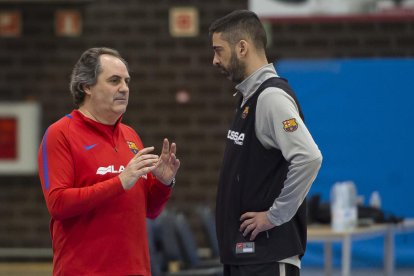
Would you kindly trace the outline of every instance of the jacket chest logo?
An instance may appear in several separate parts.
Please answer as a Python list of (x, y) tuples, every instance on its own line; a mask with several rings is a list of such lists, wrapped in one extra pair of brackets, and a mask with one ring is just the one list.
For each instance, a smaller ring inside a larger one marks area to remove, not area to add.
[(130, 141), (126, 141), (129, 148), (132, 152), (133, 154), (137, 154), (139, 151), (139, 150), (136, 144), (135, 143), (135, 142)]

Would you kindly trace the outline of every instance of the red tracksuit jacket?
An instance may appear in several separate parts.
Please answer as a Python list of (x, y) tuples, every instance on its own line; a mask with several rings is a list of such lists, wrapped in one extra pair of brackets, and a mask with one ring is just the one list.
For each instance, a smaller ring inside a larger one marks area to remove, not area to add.
[(134, 130), (118, 121), (115, 126), (104, 125), (87, 118), (75, 109), (71, 114), (65, 116), (47, 129), (38, 153), (39, 174), (46, 203), (51, 216), (50, 229), (53, 248), (54, 275), (150, 275), (150, 265), (146, 226), (146, 217), (153, 218), (158, 216), (171, 194), (171, 189), (162, 184), (150, 174), (140, 178), (132, 189), (125, 191), (122, 186), (118, 175), (126, 166), (133, 155), (143, 148), (142, 142)]

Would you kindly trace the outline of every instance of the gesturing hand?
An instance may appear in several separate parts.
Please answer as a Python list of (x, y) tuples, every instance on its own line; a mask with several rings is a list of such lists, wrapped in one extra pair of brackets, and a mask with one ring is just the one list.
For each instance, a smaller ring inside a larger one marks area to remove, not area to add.
[(259, 233), (270, 229), (276, 226), (269, 221), (269, 220), (267, 216), (267, 212), (248, 212), (243, 214), (240, 218), (240, 220), (244, 222), (241, 225), (239, 231), (243, 232), (243, 236), (245, 236), (252, 232), (250, 237), (250, 241), (253, 241)]
[(154, 150), (154, 147), (148, 147), (141, 150), (131, 159), (126, 167), (123, 172), (119, 175), (122, 185), (126, 191), (132, 188), (140, 177), (154, 170), (159, 159), (157, 155), (151, 154), (147, 154)]
[(155, 177), (161, 182), (166, 185), (170, 184), (175, 176), (180, 166), (180, 161), (176, 157), (176, 144), (172, 143), (170, 148), (168, 139), (166, 137), (163, 142), (163, 146), (161, 155), (155, 168), (152, 172)]

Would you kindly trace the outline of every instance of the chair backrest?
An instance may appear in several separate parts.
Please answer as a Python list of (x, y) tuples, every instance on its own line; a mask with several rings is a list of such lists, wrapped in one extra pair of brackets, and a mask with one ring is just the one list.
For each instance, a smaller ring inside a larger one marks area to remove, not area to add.
[(161, 276), (161, 268), (162, 264), (161, 262), (160, 253), (157, 248), (156, 245), (155, 235), (156, 229), (156, 221), (149, 219), (147, 219), (146, 226), (147, 224), (147, 228), (148, 242), (150, 255), (151, 267), (151, 272), (152, 276)]
[(193, 268), (200, 264), (200, 259), (198, 255), (197, 246), (194, 235), (190, 226), (187, 219), (183, 213), (178, 213), (175, 217), (175, 226), (180, 244), (184, 254), (186, 264), (191, 268)]
[(160, 216), (156, 220), (159, 224), (159, 231), (156, 231), (156, 241), (158, 241), (160, 245), (160, 250), (163, 256), (163, 265), (167, 266), (169, 262), (183, 262), (183, 256), (180, 250), (180, 245), (176, 234), (175, 223), (175, 214), (165, 209)]
[(216, 234), (216, 227), (214, 214), (212, 212), (211, 208), (207, 206), (199, 206), (201, 207), (197, 208), (197, 212), (201, 220), (202, 226), (207, 237), (212, 253), (212, 257), (215, 258), (219, 257), (219, 253), (218, 242)]

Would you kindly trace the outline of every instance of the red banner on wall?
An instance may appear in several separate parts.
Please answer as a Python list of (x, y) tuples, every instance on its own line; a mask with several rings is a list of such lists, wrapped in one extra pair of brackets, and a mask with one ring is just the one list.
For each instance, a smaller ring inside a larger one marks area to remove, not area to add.
[(7, 160), (12, 159), (17, 159), (17, 122), (16, 118), (8, 117), (4, 118), (0, 118), (0, 160), (7, 159)]

